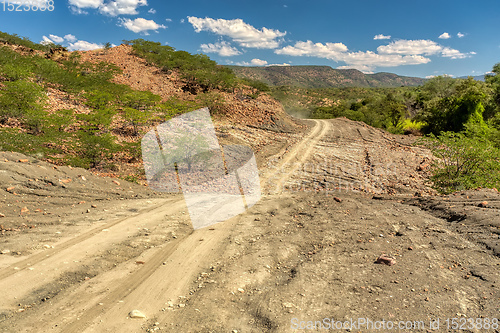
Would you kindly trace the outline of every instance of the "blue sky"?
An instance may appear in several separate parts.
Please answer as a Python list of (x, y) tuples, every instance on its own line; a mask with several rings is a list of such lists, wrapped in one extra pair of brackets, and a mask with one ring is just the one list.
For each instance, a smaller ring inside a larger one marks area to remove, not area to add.
[[(402, 75), (425, 77), (436, 75), (450, 75), (455, 76), (480, 75), (490, 71), (495, 63), (500, 62), (500, 3), (496, 0), (465, 1), (461, 0), (380, 1), (366, 0), (335, 1), (319, 0), (304, 1), (292, 0), (213, 1), (199, 0), (170, 1), (150, 0), (56, 0), (52, 11), (9, 11), (8, 0), (0, 3), (0, 31), (26, 36), (36, 42), (56, 42), (73, 50), (98, 48), (107, 42), (118, 45), (124, 40), (140, 38), (156, 41), (193, 53), (205, 53), (220, 64), (267, 66), (272, 65), (326, 65), (336, 68), (357, 68), (367, 73), (380, 72), (391, 72)], [(48, 0), (30, 0), (40, 2)]]

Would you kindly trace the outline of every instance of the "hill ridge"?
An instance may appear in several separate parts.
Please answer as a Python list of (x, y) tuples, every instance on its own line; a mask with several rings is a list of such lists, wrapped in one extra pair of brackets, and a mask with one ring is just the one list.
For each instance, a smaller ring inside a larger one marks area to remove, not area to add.
[(306, 88), (356, 87), (385, 87), (418, 86), (425, 82), (424, 78), (402, 76), (392, 73), (382, 72), (371, 74), (365, 74), (356, 69), (335, 69), (330, 66), (324, 65), (298, 65), (296, 66), (277, 66), (257, 67), (229, 66), (238, 77), (253, 80), (261, 81), (272, 86), (278, 86), (285, 85)]

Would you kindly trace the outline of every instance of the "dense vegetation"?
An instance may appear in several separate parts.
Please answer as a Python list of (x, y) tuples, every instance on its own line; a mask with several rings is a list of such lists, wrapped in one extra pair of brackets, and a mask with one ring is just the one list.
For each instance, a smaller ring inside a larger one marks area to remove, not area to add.
[[(481, 187), (500, 187), (500, 63), (493, 67), (493, 74), (486, 77), (486, 82), (477, 81), (470, 77), (466, 79), (455, 79), (448, 77), (434, 77), (421, 86), (412, 88), (408, 87), (386, 89), (346, 88), (293, 91), (285, 87), (274, 89), (273, 94), (292, 110), (302, 106), (302, 112), (313, 118), (333, 118), (342, 116), (396, 133), (410, 133), (427, 135), (420, 143), (430, 148), (440, 160), (435, 164), (433, 179), (436, 188), (443, 192), (448, 193), (457, 190)], [(321, 102), (326, 99), (333, 101), (333, 105), (321, 106)], [(309, 105), (305, 100), (304, 96), (309, 97)]]
[[(17, 151), (48, 159), (54, 163), (111, 170), (116, 168), (113, 161), (117, 156), (126, 161), (137, 160), (140, 155), (140, 147), (138, 140), (146, 127), (156, 122), (164, 121), (179, 113), (187, 112), (200, 106), (201, 102), (184, 102), (172, 99), (162, 103), (160, 97), (150, 92), (136, 91), (125, 85), (117, 84), (111, 81), (112, 77), (121, 70), (109, 63), (99, 63), (95, 64), (81, 61), (76, 53), (56, 61), (47, 58), (51, 48), (14, 35), (0, 33), (1, 41), (7, 44), (21, 45), (40, 52), (25, 52), (21, 54), (6, 46), (0, 47), (0, 149)], [(52, 111), (47, 106), (51, 87), (64, 92), (68, 103), (85, 106), (90, 110), (85, 113), (72, 108)], [(126, 135), (138, 138), (132, 142), (119, 142), (119, 135)]]

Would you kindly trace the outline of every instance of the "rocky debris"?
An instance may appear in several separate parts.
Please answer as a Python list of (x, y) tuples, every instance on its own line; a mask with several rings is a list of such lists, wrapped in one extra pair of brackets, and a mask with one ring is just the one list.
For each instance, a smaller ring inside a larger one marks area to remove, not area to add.
[(129, 318), (146, 318), (146, 315), (141, 312), (142, 311), (137, 310), (133, 310), (128, 314)]
[(55, 61), (60, 61), (65, 60), (69, 57), (70, 53), (67, 49), (61, 46), (56, 47), (50, 48), (49, 52), (46, 54), (46, 58)]
[(500, 219), (493, 211), (498, 211), (500, 208), (500, 193), (495, 189), (477, 189), (473, 190), (461, 191), (445, 196), (431, 196), (419, 198), (415, 197), (406, 199), (405, 202), (419, 207), (424, 210), (428, 211), (433, 215), (443, 219), (452, 224), (457, 231), (464, 234), (480, 243), (485, 244), (496, 256), (500, 256)]
[(375, 262), (375, 263), (380, 264), (384, 264), (390, 266), (394, 265), (396, 264), (396, 260), (391, 256), (386, 255), (384, 254), (383, 254), (377, 258)]

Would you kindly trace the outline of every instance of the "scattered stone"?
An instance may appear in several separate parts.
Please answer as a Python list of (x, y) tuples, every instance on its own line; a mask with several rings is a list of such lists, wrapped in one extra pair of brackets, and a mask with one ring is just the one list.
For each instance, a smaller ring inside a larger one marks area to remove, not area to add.
[(479, 203), (478, 207), (486, 208), (488, 206), (488, 202), (486, 201), (482, 201), (484, 202)]
[(15, 186), (11, 186), (11, 187), (6, 188), (6, 191), (11, 192), (15, 189)]
[(70, 183), (72, 180), (70, 178), (66, 179), (60, 180), (60, 182), (65, 183)]
[(0, 253), (2, 254), (6, 254), (10, 253), (10, 250), (6, 249), (2, 250)]
[(120, 186), (120, 182), (116, 181), (118, 180), (113, 180), (112, 182), (117, 185)]
[(46, 244), (42, 246), (45, 248), (48, 249), (52, 248), (51, 247), (51, 246), (47, 244)]
[(420, 164), (417, 168), (417, 171), (424, 171), (430, 167), (430, 164), (428, 163), (424, 163)]
[(337, 197), (333, 197), (334, 200), (340, 203), (342, 202), (342, 199)]
[(145, 264), (145, 262), (143, 261), (136, 261), (136, 264)]
[(390, 266), (396, 264), (396, 260), (393, 258), (384, 254), (380, 255), (382, 256), (379, 256), (375, 262), (375, 263), (380, 264), (384, 264)]
[(91, 208), (97, 208), (97, 205), (93, 204), (92, 203)]
[(187, 305), (182, 303), (178, 305), (180, 309), (181, 308), (183, 308)]
[(5, 216), (5, 215), (1, 213), (0, 214), (0, 218), (6, 217)]
[(21, 214), (28, 213), (30, 212), (28, 208), (26, 206), (22, 208), (20, 212)]
[(244, 293), (244, 289), (240, 288), (236, 289), (241, 293)]
[(19, 159), (18, 162), (22, 163), (26, 163), (30, 161), (27, 159)]
[(132, 318), (146, 318), (146, 315), (141, 312), (142, 311), (137, 310), (133, 310), (129, 313), (129, 317)]
[(293, 303), (285, 302), (283, 303), (283, 307), (287, 308), (291, 308), (295, 306), (294, 305)]

